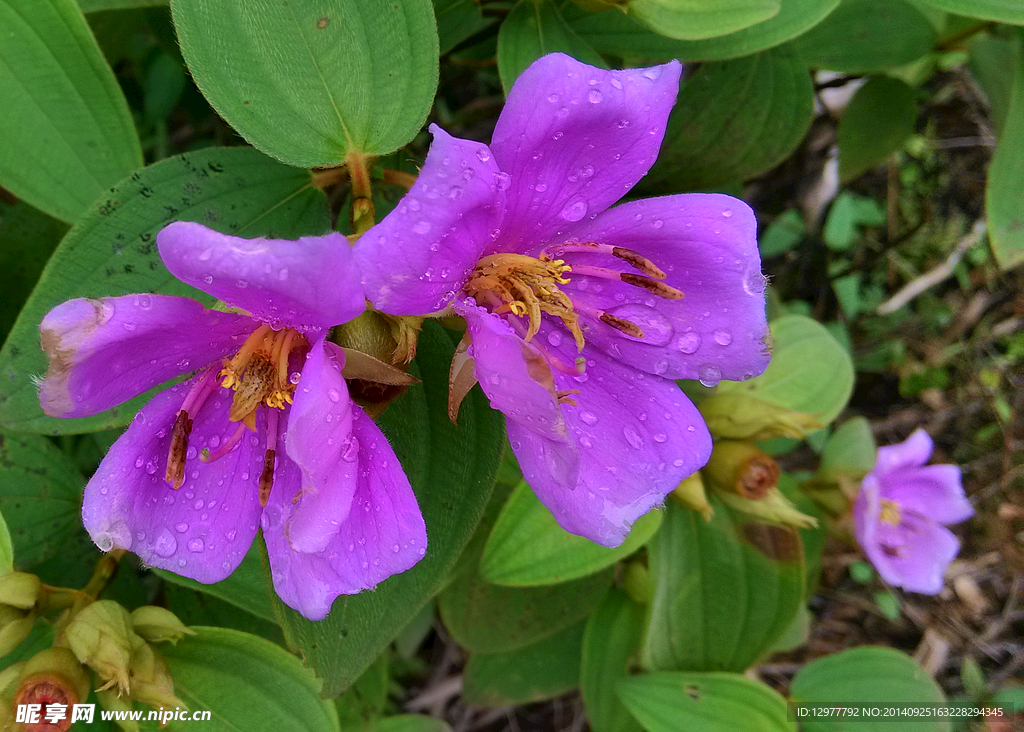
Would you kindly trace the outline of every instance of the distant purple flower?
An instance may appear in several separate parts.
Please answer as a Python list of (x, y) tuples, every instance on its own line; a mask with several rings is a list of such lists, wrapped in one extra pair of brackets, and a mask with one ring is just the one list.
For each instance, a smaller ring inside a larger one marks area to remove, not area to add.
[(178, 279), (246, 312), (208, 310), (190, 298), (146, 294), (71, 300), (53, 309), (41, 322), (41, 342), (51, 364), (39, 391), (44, 412), (55, 417), (79, 417), (99, 413), (184, 373), (197, 372), (188, 380), (153, 397), (109, 451), (85, 490), (82, 520), (100, 549), (124, 548), (136, 552), (144, 562), (209, 584), (224, 579), (239, 565), (262, 524), (276, 590), (284, 601), (310, 619), (323, 619), (337, 594), (354, 594), (414, 565), (426, 551), (425, 527), (408, 481), (381, 430), (350, 399), (343, 375), (344, 352), (326, 339), (329, 327), (352, 319), (366, 308), (362, 288), (347, 240), (338, 233), (295, 241), (239, 238), (220, 234), (192, 222), (167, 225), (157, 236), (160, 255)]
[[(396, 209), (358, 241), (355, 248), (368, 297), (379, 310), (396, 315), (425, 315), (450, 307), (467, 320), (475, 376), (494, 407), (505, 413), (510, 441), (528, 482), (564, 528), (607, 546), (619, 546), (633, 522), (708, 460), (712, 443), (703, 419), (671, 379), (745, 379), (763, 371), (769, 361), (762, 278), (752, 211), (745, 204), (728, 196), (695, 194), (640, 200), (609, 208), (638, 182), (655, 160), (678, 89), (681, 67), (677, 62), (650, 68), (605, 72), (559, 54), (540, 58), (515, 81), (489, 146), (453, 137), (433, 125), (434, 142), (416, 183)], [(457, 393), (467, 385), (457, 368), (452, 370)]]
[(879, 449), (875, 467), (864, 479), (853, 508), (856, 537), (868, 558), (885, 581), (913, 592), (936, 595), (942, 588), (945, 569), (958, 553), (960, 541), (943, 525), (958, 523), (972, 516), (974, 512), (963, 491), (959, 467), (952, 465), (925, 465), (933, 450), (932, 440), (923, 429), (918, 429), (904, 442)]

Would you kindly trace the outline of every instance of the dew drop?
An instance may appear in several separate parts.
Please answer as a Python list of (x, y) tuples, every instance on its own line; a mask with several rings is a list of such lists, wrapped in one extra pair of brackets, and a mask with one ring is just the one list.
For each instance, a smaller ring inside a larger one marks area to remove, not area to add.
[(212, 248), (207, 248), (197, 256), (200, 261), (208, 261), (212, 256), (213, 252)]
[(707, 387), (715, 387), (721, 380), (722, 376), (720, 368), (713, 364), (703, 364), (698, 369), (698, 378), (701, 384)]
[(679, 337), (676, 345), (679, 350), (686, 354), (692, 354), (700, 347), (701, 341), (700, 335), (694, 331), (690, 331), (683, 334)]
[(662, 433), (658, 433), (653, 436), (654, 442), (662, 443), (666, 442), (667, 436)]
[(647, 79), (651, 80), (655, 80), (659, 79), (662, 73), (661, 67), (657, 66), (653, 67), (649, 67), (641, 70), (640, 75)]
[(732, 334), (722, 329), (714, 331), (713, 336), (716, 343), (722, 346), (729, 346), (732, 342)]
[(553, 347), (559, 347), (563, 340), (563, 336), (561, 332), (556, 330), (551, 330), (547, 335), (547, 340), (549, 344)]
[(177, 549), (177, 540), (165, 526), (161, 531), (154, 543), (153, 550), (156, 554), (162, 557), (167, 558), (173, 555)]
[(195, 537), (197, 538), (190, 539), (187, 544), (188, 548), (191, 552), (198, 553), (204, 551), (204, 543), (201, 538)]
[(463, 194), (463, 190), (461, 186), (453, 185), (449, 191), (449, 198), (453, 200), (460, 198)]
[(727, 209), (722, 212), (722, 216), (726, 218), (730, 218), (733, 214), (732, 210), (728, 209)]
[(328, 392), (328, 396), (331, 401), (337, 403), (340, 399), (340, 393), (334, 389), (329, 389)]
[(425, 220), (421, 220), (412, 227), (414, 233), (421, 235), (426, 235), (431, 229), (431, 223)]
[(588, 99), (590, 103), (595, 104), (599, 103), (603, 100), (603, 96), (600, 90), (594, 88), (589, 91), (588, 95)]
[(543, 183), (539, 183), (535, 185), (535, 190), (540, 193), (541, 193), (545, 192), (548, 188), (547, 184)]
[(643, 446), (643, 439), (636, 429), (629, 425), (623, 426), (623, 434), (628, 443), (635, 449), (641, 449)]
[(500, 191), (505, 191), (509, 189), (511, 185), (511, 177), (508, 173), (500, 172), (495, 174), (494, 178), (496, 187)]
[(598, 417), (592, 413), (587, 411), (582, 411), (579, 416), (581, 421), (588, 425), (593, 426), (598, 422)]
[(584, 218), (588, 209), (587, 203), (579, 197), (575, 197), (568, 202), (562, 210), (560, 215), (564, 219), (570, 222), (577, 222)]

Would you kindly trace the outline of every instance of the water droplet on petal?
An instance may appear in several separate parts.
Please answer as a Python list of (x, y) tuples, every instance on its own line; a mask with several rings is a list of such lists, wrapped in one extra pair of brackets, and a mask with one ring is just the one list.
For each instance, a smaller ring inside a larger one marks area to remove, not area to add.
[(187, 544), (189, 550), (196, 553), (202, 552), (204, 549), (204, 543), (201, 538), (195, 537), (197, 538), (190, 539)]
[(213, 251), (212, 248), (207, 248), (197, 256), (200, 261), (208, 261), (212, 256)]
[(682, 334), (679, 338), (676, 345), (679, 350), (686, 354), (692, 354), (699, 348), (702, 340), (699, 334), (693, 331)]
[(485, 147), (481, 147), (476, 153), (477, 158), (482, 162), (487, 162), (491, 157), (490, 151)]
[(589, 91), (588, 95), (588, 99), (590, 103), (596, 104), (601, 102), (603, 98), (601, 91), (595, 88)]
[(431, 223), (425, 220), (421, 220), (412, 227), (414, 233), (421, 235), (426, 235), (431, 229)]
[(659, 443), (663, 443), (667, 441), (667, 436), (662, 433), (658, 433), (653, 436), (654, 441)]
[(729, 346), (732, 342), (732, 335), (727, 331), (721, 329), (714, 331), (713, 336), (716, 343), (722, 346)]
[(655, 67), (644, 68), (640, 71), (640, 75), (650, 80), (655, 80), (659, 79), (662, 73), (661, 67)]
[(177, 549), (177, 542), (175, 538), (165, 526), (156, 539), (153, 546), (153, 551), (160, 557), (167, 558), (173, 555)]
[(588, 425), (593, 426), (598, 422), (598, 417), (592, 413), (587, 411), (582, 411), (579, 416), (581, 421)]
[(553, 347), (557, 347), (561, 344), (563, 340), (563, 336), (561, 332), (556, 330), (551, 330), (547, 335), (547, 340), (549, 344)]
[(715, 387), (721, 380), (722, 376), (720, 368), (713, 364), (703, 364), (698, 369), (698, 378), (701, 384), (707, 387)]
[(496, 188), (500, 191), (505, 191), (509, 189), (511, 185), (511, 177), (508, 173), (500, 172), (494, 175)]
[(635, 449), (641, 449), (643, 446), (643, 438), (632, 426), (628, 425), (623, 427), (623, 434), (628, 443)]
[(461, 186), (453, 185), (449, 192), (449, 198), (453, 200), (460, 198), (463, 194), (463, 190)]
[(584, 218), (588, 209), (587, 203), (579, 197), (575, 197), (568, 202), (563, 209), (560, 214), (562, 218), (570, 222), (577, 222)]
[(329, 389), (328, 392), (328, 396), (331, 401), (337, 403), (340, 399), (340, 393), (335, 389)]

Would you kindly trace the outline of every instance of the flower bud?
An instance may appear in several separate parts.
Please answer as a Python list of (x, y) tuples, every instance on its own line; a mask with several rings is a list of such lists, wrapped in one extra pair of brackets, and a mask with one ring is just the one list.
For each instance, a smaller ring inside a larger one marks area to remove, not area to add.
[(699, 512), (705, 521), (710, 521), (713, 514), (713, 508), (707, 500), (704, 484), (700, 472), (696, 472), (682, 481), (673, 491), (671, 495), (683, 505)]
[(6, 732), (14, 728), (15, 718), (13, 702), (21, 672), (26, 662), (18, 662), (0, 671), (0, 730)]
[(639, 604), (646, 604), (650, 602), (652, 591), (650, 574), (646, 565), (638, 561), (632, 561), (626, 565), (623, 576), (623, 588), (633, 601)]
[(0, 604), (0, 658), (16, 648), (30, 634), (35, 619), (33, 615), (17, 608), (6, 605)]
[(187, 707), (187, 705), (175, 696), (173, 680), (166, 662), (158, 651), (150, 644), (145, 643), (135, 651), (130, 668), (130, 697), (134, 700), (159, 708)]
[(153, 606), (144, 606), (132, 611), (131, 616), (135, 632), (148, 641), (153, 642), (169, 641), (174, 644), (186, 635), (195, 635), (195, 632), (186, 626), (170, 611), (164, 608)]
[(81, 662), (91, 667), (104, 682), (103, 689), (116, 685), (121, 692), (127, 691), (129, 686), (129, 671), (133, 650), (146, 644), (132, 629), (131, 617), (125, 609), (113, 601), (102, 600), (90, 604), (78, 613), (66, 628), (65, 636), (71, 649)]
[(346, 366), (342, 373), (349, 382), (351, 396), (372, 414), (379, 413), (392, 400), (404, 392), (407, 385), (416, 380), (404, 374), (404, 370), (415, 354), (419, 329), (423, 318), (394, 317), (369, 309), (357, 318), (335, 328), (331, 339), (346, 351)]
[(780, 473), (777, 463), (754, 444), (748, 441), (720, 440), (715, 443), (711, 457), (705, 469), (705, 473), (720, 492), (731, 492), (746, 499), (757, 500), (766, 496), (770, 490), (777, 485)]
[(744, 439), (757, 441), (781, 437), (802, 439), (807, 433), (824, 427), (813, 415), (798, 412), (754, 397), (742, 392), (731, 391), (716, 393), (701, 401), (698, 405), (711, 433), (717, 437), (732, 439)]
[[(89, 691), (89, 675), (72, 652), (65, 648), (57, 646), (43, 650), (26, 662), (21, 671), (13, 705), (41, 704), (43, 717), (49, 704), (63, 705), (68, 709), (87, 698)], [(51, 724), (43, 722), (38, 725), (38, 730), (68, 730), (71, 724), (70, 713), (63, 720)], [(28, 725), (26, 731), (33, 729), (36, 725)]]
[(0, 576), (0, 603), (27, 610), (32, 608), (37, 602), (42, 586), (41, 582), (37, 576), (27, 573), (14, 571)]

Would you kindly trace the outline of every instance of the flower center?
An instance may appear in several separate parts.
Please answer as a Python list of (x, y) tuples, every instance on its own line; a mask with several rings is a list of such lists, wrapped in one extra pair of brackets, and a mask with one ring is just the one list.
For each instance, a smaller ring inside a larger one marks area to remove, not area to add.
[[(559, 286), (570, 283), (569, 274), (615, 280), (644, 289), (662, 298), (677, 299), (684, 297), (682, 292), (662, 282), (667, 275), (649, 259), (631, 249), (592, 242), (562, 244), (544, 249), (537, 258), (513, 253), (500, 253), (487, 256), (480, 260), (468, 280), (464, 291), (482, 305), (491, 308), (494, 314), (510, 313), (515, 316), (529, 318), (524, 339), (529, 342), (539, 330), (543, 313), (558, 318), (573, 336), (578, 351), (582, 351), (585, 343), (579, 315), (585, 315), (636, 339), (644, 339), (644, 332), (636, 323), (570, 298)], [(564, 255), (575, 253), (606, 255), (629, 265), (643, 274), (592, 265), (567, 263)]]
[(880, 503), (881, 505), (879, 517), (881, 521), (888, 523), (893, 526), (899, 526), (901, 522), (901, 507), (897, 502), (887, 499), (881, 499)]
[(212, 454), (205, 447), (200, 458), (203, 462), (212, 462), (227, 454), (239, 443), (247, 427), (251, 432), (256, 430), (256, 409), (262, 405), (268, 406), (268, 442), (264, 469), (259, 482), (261, 504), (265, 505), (271, 487), (276, 446), (278, 410), (283, 410), (292, 400), (295, 388), (294, 375), (289, 372), (289, 360), (293, 350), (308, 348), (308, 342), (302, 334), (290, 328), (275, 331), (268, 325), (262, 325), (251, 334), (233, 358), (224, 360), (219, 371), (213, 365), (202, 375), (189, 391), (176, 416), (169, 447), (165, 480), (177, 489), (183, 484), (189, 439), (192, 430), (194, 417), (206, 401), (219, 387), (233, 390), (234, 394), (229, 413), (229, 421), (239, 423), (236, 430)]

